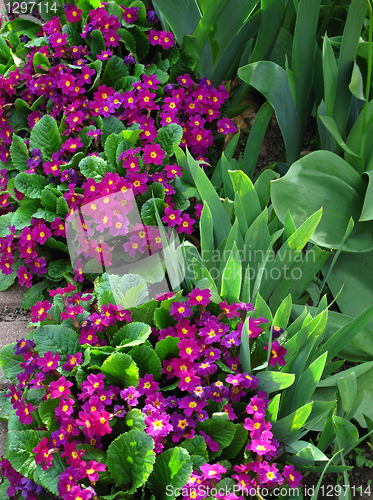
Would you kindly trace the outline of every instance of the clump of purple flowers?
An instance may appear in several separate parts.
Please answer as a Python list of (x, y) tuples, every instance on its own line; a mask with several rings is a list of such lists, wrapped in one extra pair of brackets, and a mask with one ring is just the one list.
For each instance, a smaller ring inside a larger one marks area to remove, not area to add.
[[(33, 450), (36, 462), (46, 471), (53, 467), (55, 454), (66, 459), (67, 467), (59, 477), (58, 488), (60, 496), (72, 500), (79, 498), (87, 500), (96, 495), (95, 487), (106, 467), (106, 463), (87, 457), (86, 445), (106, 451), (110, 437), (127, 413), (135, 410), (143, 414), (145, 433), (152, 437), (156, 454), (198, 436), (202, 437), (207, 450), (218, 453), (221, 446), (215, 436), (203, 423), (211, 420), (213, 411), (222, 411), (233, 424), (241, 423), (248, 435), (240, 462), (235, 464), (230, 476), (243, 492), (265, 487), (269, 489), (279, 485), (300, 486), (301, 476), (292, 465), (282, 466), (276, 463), (280, 445), (274, 437), (266, 413), (269, 401), (267, 393), (258, 389), (259, 378), (241, 369), (239, 358), (242, 327), (248, 313), (254, 313), (252, 304), (222, 302), (211, 311), (211, 294), (209, 290), (195, 289), (187, 297), (175, 296), (172, 292), (158, 297), (159, 306), (165, 304), (170, 316), (170, 325), (164, 328), (153, 327), (149, 339), (150, 345), (156, 347), (159, 342), (173, 342), (175, 353), (162, 359), (162, 375), (155, 378), (152, 373), (143, 374), (136, 385), (121, 387), (108, 383), (105, 375), (94, 366), (92, 371), (82, 367), (89, 362), (86, 349), (109, 348), (118, 325), (132, 323), (131, 313), (109, 303), (99, 307), (91, 294), (76, 293), (73, 284), (52, 293), (64, 306), (60, 320), (71, 319), (79, 336), (81, 348), (62, 359), (58, 352), (48, 351), (38, 354), (34, 341), (22, 339), (15, 347), (15, 354), (23, 357), (20, 366), (22, 370), (17, 376), (19, 383), (11, 388), (7, 394), (21, 423), (28, 425), (33, 423), (37, 406), (27, 401), (27, 389), (32, 388), (42, 391), (42, 401), (56, 401), (52, 417), (59, 427), (48, 437), (43, 437)], [(204, 464), (193, 471), (182, 492), (183, 500), (195, 500), (195, 487), (197, 483), (206, 486), (206, 495), (198, 493), (197, 498), (204, 499), (208, 494), (208, 490), (229, 473), (225, 466), (218, 462)], [(268, 320), (249, 316), (250, 344), (264, 335), (262, 326)], [(42, 321), (52, 322), (52, 310), (45, 301), (35, 305), (34, 316)], [(270, 357), (281, 364), (282, 354), (274, 341), (271, 348), (279, 355)], [(75, 378), (78, 369), (85, 374), (78, 385)], [(177, 381), (172, 392), (164, 392), (164, 388)], [(223, 500), (241, 498), (231, 494)]]

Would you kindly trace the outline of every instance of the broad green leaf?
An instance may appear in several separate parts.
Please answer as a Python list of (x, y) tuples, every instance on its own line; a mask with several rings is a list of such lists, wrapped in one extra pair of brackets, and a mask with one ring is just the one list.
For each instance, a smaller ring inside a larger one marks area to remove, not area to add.
[(255, 375), (259, 380), (258, 389), (269, 393), (287, 388), (293, 384), (295, 379), (295, 375), (291, 373), (286, 373), (270, 371), (260, 371)]
[(103, 124), (102, 129), (103, 133), (101, 137), (101, 142), (104, 146), (107, 138), (110, 134), (115, 133), (113, 134), (118, 134), (125, 129), (124, 125), (119, 119), (114, 116), (110, 116), (109, 118), (103, 118), (102, 121)]
[(318, 356), (327, 351), (327, 362), (331, 361), (348, 343), (353, 337), (357, 335), (362, 328), (373, 318), (373, 305), (372, 305), (366, 309), (355, 319), (340, 329), (321, 346), (316, 350), (316, 356)]
[(337, 416), (333, 416), (333, 422), (339, 446), (343, 451), (344, 456), (347, 453), (356, 446), (359, 438), (359, 434), (357, 428), (353, 424), (342, 418)]
[(101, 54), (102, 51), (105, 50), (106, 46), (105, 45), (105, 41), (102, 34), (98, 29), (92, 31), (90, 35), (91, 42), (91, 46), (90, 55), (93, 57), (98, 55), (96, 54)]
[(351, 3), (351, 7), (348, 11), (347, 19), (345, 25), (339, 54), (338, 65), (338, 78), (335, 98), (335, 102), (339, 105), (335, 105), (333, 111), (333, 117), (342, 136), (344, 136), (351, 105), (352, 95), (349, 88), (354, 62), (361, 33), (367, 10), (367, 3), (360, 0), (356, 0)]
[(139, 379), (139, 370), (136, 364), (130, 356), (124, 353), (116, 352), (107, 358), (102, 365), (101, 370), (108, 381), (113, 383), (118, 384), (122, 387), (127, 387), (132, 386), (137, 387)]
[(156, 226), (157, 222), (155, 212), (156, 214), (155, 204), (161, 218), (163, 217), (165, 204), (164, 200), (157, 198), (151, 198), (144, 203), (141, 209), (141, 220), (145, 226)]
[(57, 201), (58, 199), (56, 195), (49, 189), (45, 188), (42, 193), (41, 196), (41, 203), (47, 211), (48, 210), (56, 212), (57, 206)]
[(193, 159), (189, 152), (187, 152), (188, 161), (189, 167), (196, 185), (201, 197), (206, 201), (210, 209), (213, 223), (215, 241), (217, 246), (227, 237), (231, 229), (231, 224), (226, 212), (213, 186), (204, 172), (197, 162)]
[(292, 304), (291, 295), (289, 294), (282, 302), (278, 308), (275, 314), (273, 322), (274, 325), (283, 329), (286, 329), (290, 317)]
[(151, 374), (154, 376), (154, 380), (158, 380), (160, 378), (162, 371), (162, 367), (161, 362), (158, 356), (152, 347), (150, 347), (147, 345), (139, 345), (132, 348), (129, 352), (129, 354), (132, 358), (136, 364), (139, 370), (140, 377), (143, 377), (147, 374)]
[(211, 212), (207, 203), (204, 203), (201, 215), (200, 222), (200, 228), (201, 250), (201, 257), (203, 262), (208, 270), (214, 267), (213, 257), (214, 253), (213, 229)]
[[(15, 229), (19, 230), (30, 225), (30, 221), (40, 206), (39, 201), (32, 201), (32, 202), (25, 204), (21, 206), (15, 211), (12, 219), (12, 223), (15, 227)], [(34, 175), (33, 173), (29, 175)], [(29, 174), (24, 174), (27, 175)]]
[(141, 431), (145, 430), (146, 426), (145, 421), (145, 414), (141, 412), (141, 410), (135, 408), (126, 413), (125, 418), (124, 420), (126, 425), (131, 429), (135, 429), (136, 430)]
[[(38, 408), (38, 412), (41, 419), (46, 428), (50, 431), (53, 424), (56, 426), (55, 411), (61, 401), (58, 399), (53, 399), (50, 398), (40, 404)], [(57, 430), (59, 428), (57, 423)]]
[(294, 78), (295, 98), (295, 103), (300, 126), (303, 127), (304, 122), (309, 120), (309, 100), (314, 78), (315, 44), (316, 32), (318, 23), (321, 0), (314, 0), (310, 2), (301, 1), (297, 13), (294, 34), (292, 57), (292, 70)]
[(24, 194), (29, 198), (36, 199), (41, 197), (43, 190), (48, 184), (48, 180), (47, 178), (37, 174), (27, 174), (23, 172), (20, 172), (15, 179), (15, 186), (17, 190)]
[(67, 267), (70, 266), (70, 271), (71, 269), (71, 263), (70, 259), (56, 259), (58, 260), (51, 261), (48, 266), (48, 275), (52, 278), (62, 278), (66, 271), (67, 271)]
[(153, 438), (142, 431), (134, 429), (124, 434), (122, 434), (111, 443), (108, 448), (106, 465), (111, 476), (115, 481), (119, 485), (127, 490), (128, 494), (132, 494), (147, 481), (152, 471), (155, 460), (154, 445)]
[(12, 142), (10, 148), (10, 156), (13, 164), (18, 170), (23, 171), (28, 169), (26, 162), (29, 157), (28, 151), (23, 139), (14, 133), (12, 137)]
[(177, 345), (180, 341), (180, 339), (173, 337), (167, 337), (157, 342), (155, 347), (155, 351), (161, 360), (161, 361), (165, 359), (170, 359), (179, 355), (179, 349)]
[(248, 437), (248, 431), (244, 428), (242, 424), (237, 424), (239, 425), (235, 425), (235, 435), (231, 443), (228, 447), (224, 448), (223, 452), (219, 458), (219, 460), (232, 460), (236, 458), (247, 443)]
[(130, 342), (138, 340), (145, 341), (149, 336), (151, 332), (151, 327), (147, 324), (140, 322), (135, 321), (127, 324), (120, 328), (111, 341), (111, 345), (115, 347), (121, 345), (125, 345)]
[(184, 35), (193, 33), (202, 16), (198, 4), (197, 0), (187, 0), (182, 3), (178, 3), (177, 6), (169, 0), (157, 0), (153, 3), (159, 10), (161, 12), (162, 16), (167, 22), (175, 35), (177, 42), (181, 46), (183, 42)]
[(355, 222), (355, 227), (343, 246), (343, 250), (355, 252), (372, 250), (373, 242), (370, 235), (373, 227), (373, 222), (358, 222), (360, 217), (363, 204), (364, 183), (361, 177), (353, 168), (337, 155), (327, 151), (317, 151), (310, 154), (293, 164), (285, 176), (272, 182), (272, 200), (277, 216), (283, 222), (289, 209), (295, 225), (298, 228), (309, 216), (323, 207), (323, 216), (312, 237), (312, 241), (321, 246), (329, 248), (339, 248), (347, 227), (352, 216)]
[(305, 405), (298, 409), (294, 412), (282, 419), (278, 420), (273, 424), (272, 429), (275, 439), (281, 442), (284, 441), (286, 442), (291, 440), (291, 439), (302, 427), (306, 422), (312, 410), (313, 402), (312, 402)]
[(325, 33), (323, 43), (322, 63), (323, 65), (324, 87), (324, 91), (325, 111), (327, 116), (332, 116), (333, 111), (336, 92), (338, 76), (338, 68), (334, 53), (329, 39)]
[(221, 295), (230, 299), (228, 300), (238, 300), (240, 295), (242, 276), (242, 265), (236, 244), (234, 241), (234, 243), (232, 251), (229, 256), (226, 264), (223, 271), (221, 289)]
[(330, 132), (337, 143), (344, 151), (355, 157), (358, 157), (347, 145), (344, 141), (337, 128), (337, 126), (333, 118), (328, 116), (319, 115), (319, 118), (327, 129)]
[(14, 348), (16, 345), (16, 343), (12, 343), (4, 346), (0, 352), (0, 365), (4, 373), (7, 378), (13, 381), (17, 381), (16, 375), (22, 372), (22, 368), (19, 366), (22, 361), (22, 356), (16, 356), (14, 352)]
[(233, 171), (229, 172), (232, 181), (233, 187), (234, 192), (238, 194), (242, 201), (245, 207), (246, 213), (247, 222), (248, 228), (261, 213), (261, 208), (256, 191), (250, 179), (244, 172), (240, 170)]
[(38, 328), (32, 335), (36, 345), (36, 349), (40, 356), (44, 355), (46, 352), (51, 351), (53, 354), (57, 352), (61, 357), (60, 365), (62, 366), (66, 359), (67, 354), (74, 354), (79, 351), (80, 347), (78, 334), (73, 330), (65, 326), (57, 325), (46, 325)]
[(249, 318), (246, 318), (242, 328), (241, 337), (240, 353), (239, 357), (240, 363), (244, 371), (250, 373), (251, 371), (251, 359), (250, 354), (249, 331), (248, 332), (249, 325)]
[(110, 164), (115, 168), (116, 168), (117, 162), (116, 155), (117, 149), (119, 145), (122, 141), (122, 137), (116, 134), (110, 134), (105, 143), (105, 151), (106, 157)]
[(327, 353), (324, 353), (318, 358), (308, 367), (297, 381), (295, 387), (294, 393), (290, 399), (291, 403), (287, 409), (288, 412), (300, 407), (308, 401), (312, 396), (320, 380), (326, 363)]
[(270, 103), (266, 102), (261, 107), (256, 116), (247, 141), (245, 149), (243, 172), (250, 178), (254, 177), (253, 176), (262, 143), (269, 123), (273, 113), (273, 109)]
[(128, 75), (128, 69), (127, 65), (123, 64), (123, 59), (115, 55), (114, 55), (109, 58), (107, 62), (101, 79), (102, 83), (110, 87), (115, 87), (116, 83), (121, 79)]
[(337, 380), (337, 385), (342, 403), (342, 406), (345, 413), (348, 413), (352, 408), (356, 399), (357, 387), (357, 378), (355, 372), (351, 372), (348, 376), (341, 378)]
[(232, 442), (234, 438), (235, 434), (235, 425), (231, 422), (224, 420), (211, 420), (209, 419), (204, 421), (199, 424), (199, 428), (208, 435), (215, 441), (219, 444), (219, 451), (215, 452), (210, 451), (209, 454), (210, 458), (214, 459), (219, 456), (220, 456), (224, 448), (227, 448)]
[(36, 124), (31, 131), (30, 138), (30, 150), (35, 149), (39, 149), (43, 148), (44, 154), (51, 158), (52, 154), (61, 148), (61, 139), (57, 124), (55, 120), (49, 115), (44, 115)]
[(202, 436), (196, 435), (191, 439), (187, 439), (182, 442), (180, 446), (188, 451), (189, 456), (198, 455), (204, 458), (207, 463), (209, 459), (207, 448), (205, 440)]
[(13, 224), (11, 223), (14, 213), (10, 212), (10, 213), (0, 216), (0, 237), (4, 237), (9, 234), (11, 234), (9, 227)]
[(261, 61), (239, 68), (238, 75), (242, 80), (255, 88), (264, 95), (275, 111), (276, 115), (285, 143), (287, 159), (287, 163), (291, 164), (299, 158), (300, 147), (298, 143), (299, 127), (298, 117), (286, 73), (284, 69), (270, 61)]
[(175, 495), (170, 494), (169, 490), (173, 491), (177, 488), (182, 488), (187, 482), (193, 470), (191, 457), (185, 449), (180, 447), (173, 447), (159, 454), (156, 459), (152, 473), (149, 478), (147, 484), (151, 492), (163, 500), (169, 498), (174, 499)]
[(43, 437), (49, 437), (49, 433), (42, 431), (27, 430), (15, 432), (8, 444), (8, 450), (7, 457), (14, 469), (21, 474), (29, 479), (33, 479), (33, 473), (36, 468), (35, 456), (33, 449), (36, 447)]
[(174, 147), (179, 145), (183, 136), (183, 130), (181, 126), (174, 123), (172, 123), (158, 130), (157, 139), (162, 148), (168, 156), (172, 156), (174, 153)]
[(58, 485), (59, 481), (59, 476), (64, 472), (67, 467), (66, 459), (61, 457), (59, 452), (53, 454), (53, 467), (43, 471), (42, 466), (38, 465), (34, 473), (34, 481), (42, 486), (46, 490), (52, 493), (56, 497), (60, 496), (59, 495)]
[(96, 156), (88, 156), (80, 161), (79, 168), (82, 174), (87, 178), (92, 178), (97, 181), (99, 181), (104, 177), (107, 172), (112, 171), (111, 167), (109, 167), (107, 163), (101, 158)]

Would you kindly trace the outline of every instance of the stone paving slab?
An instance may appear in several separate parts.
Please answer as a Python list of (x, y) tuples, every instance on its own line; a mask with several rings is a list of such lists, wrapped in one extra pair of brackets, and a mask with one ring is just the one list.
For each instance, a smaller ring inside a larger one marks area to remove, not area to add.
[(26, 291), (26, 287), (22, 287), (17, 283), (16, 283), (6, 290), (7, 291), (0, 292), (0, 306), (16, 307), (20, 307), (24, 292)]

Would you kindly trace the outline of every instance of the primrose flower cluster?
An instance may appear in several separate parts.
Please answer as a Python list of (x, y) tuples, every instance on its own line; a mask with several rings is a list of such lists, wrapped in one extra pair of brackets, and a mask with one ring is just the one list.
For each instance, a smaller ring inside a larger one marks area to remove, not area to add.
[[(240, 496), (231, 493), (218, 498), (230, 500), (247, 496), (245, 492), (265, 487), (270, 489), (280, 485), (296, 487), (300, 485), (301, 475), (290, 465), (276, 463), (280, 445), (273, 436), (266, 412), (269, 401), (266, 393), (258, 389), (258, 378), (241, 369), (239, 355), (243, 325), (247, 317), (249, 341), (253, 352), (258, 351), (258, 364), (264, 349), (256, 348), (256, 342), (266, 334), (261, 326), (268, 321), (264, 318), (253, 319), (253, 305), (243, 303), (228, 303), (225, 299), (219, 304), (212, 304), (210, 291), (196, 288), (186, 297), (171, 292), (158, 297), (154, 314), (155, 326), (144, 331), (146, 325), (132, 320), (132, 312), (109, 303), (100, 307), (92, 294), (77, 293), (73, 285), (53, 291), (53, 305), (47, 301), (39, 302), (31, 309), (34, 321), (40, 321), (41, 325), (32, 339), (23, 339), (15, 345), (15, 355), (20, 357), (18, 383), (10, 388), (7, 395), (21, 424), (37, 429), (33, 451), (35, 463), (45, 471), (54, 467), (56, 458), (67, 465), (58, 476), (56, 486), (59, 496), (68, 500), (87, 499), (107, 493), (108, 476), (112, 474), (110, 436), (129, 433), (135, 419), (142, 434), (151, 438), (152, 452), (157, 456), (174, 447), (181, 446), (188, 450), (188, 443), (199, 443), (209, 460), (203, 460), (186, 479), (182, 494), (184, 500), (207, 498), (208, 489), (195, 489), (198, 485), (213, 487), (222, 477), (231, 477)], [(73, 334), (81, 346), (71, 351), (65, 349), (49, 350), (43, 346), (43, 331), (47, 334), (65, 325), (69, 327), (71, 343)], [(234, 454), (232, 473), (216, 459), (232, 441), (238, 425), (243, 428), (240, 439), (241, 451)], [(117, 369), (109, 370), (116, 358), (132, 367), (131, 377), (125, 385), (114, 377)], [(270, 365), (284, 364), (285, 350), (274, 339), (271, 343)], [(42, 425), (38, 425), (46, 404), (52, 416)], [(41, 392), (37, 403), (28, 401), (28, 394), (34, 389)], [(217, 431), (223, 429), (232, 438), (226, 441)], [(104, 454), (94, 455), (91, 450), (100, 450), (107, 453), (107, 463)], [(12, 457), (8, 457), (11, 465), (3, 465), (10, 471), (13, 466)], [(225, 416), (221, 421), (213, 419), (213, 414)], [(281, 329), (273, 329), (273, 337), (279, 336)], [(131, 329), (138, 333), (132, 337)], [(140, 327), (145, 334), (139, 335)], [(151, 357), (152, 365), (146, 364)]]
[[(66, 258), (66, 234), (65, 219), (84, 204), (92, 202), (100, 195), (132, 190), (139, 210), (152, 195), (163, 201), (157, 207), (164, 223), (183, 235), (190, 235), (194, 230), (203, 206), (183, 195), (182, 169), (175, 161), (173, 144), (187, 148), (205, 164), (215, 137), (236, 131), (232, 121), (221, 116), (221, 109), (229, 94), (223, 85), (217, 89), (206, 79), (195, 82), (192, 66), (188, 75), (171, 33), (156, 29), (157, 17), (140, 2), (126, 8), (110, 2), (104, 6), (90, 10), (86, 18), (77, 6), (65, 3), (63, 15), (57, 16), (27, 32), (36, 42), (26, 49), (27, 37), (23, 36), (16, 53), (25, 64), (0, 77), (0, 160), (5, 168), (0, 169), (0, 215), (5, 216), (0, 243), (0, 268), (3, 274), (16, 276), (22, 285), (29, 287), (44, 275), (58, 283), (64, 274), (73, 272), (70, 266), (55, 275), (46, 270), (52, 260)], [(142, 245), (133, 239), (129, 245), (132, 253), (142, 251)], [(81, 266), (79, 261), (73, 273), (81, 281)], [(21, 206), (32, 201), (26, 215)], [(123, 224), (117, 232), (125, 232)]]

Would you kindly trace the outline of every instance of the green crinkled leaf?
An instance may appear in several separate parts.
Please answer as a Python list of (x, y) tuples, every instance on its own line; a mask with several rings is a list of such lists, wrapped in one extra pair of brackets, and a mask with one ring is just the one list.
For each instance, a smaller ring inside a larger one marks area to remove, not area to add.
[(34, 285), (24, 293), (22, 298), (21, 307), (28, 310), (38, 302), (44, 300), (42, 293), (44, 289), (50, 287), (50, 282), (46, 280), (41, 281), (41, 282)]
[(54, 249), (68, 254), (69, 253), (67, 245), (61, 242), (54, 239), (55, 238), (49, 237), (44, 244), (44, 247)]
[(10, 149), (10, 156), (13, 164), (18, 170), (23, 171), (28, 169), (26, 162), (29, 157), (28, 151), (23, 139), (17, 135), (13, 133), (12, 142)]
[(35, 149), (33, 148), (39, 149), (43, 148), (44, 154), (50, 158), (51, 158), (52, 154), (61, 148), (61, 138), (56, 121), (49, 115), (44, 115), (36, 124), (31, 131), (30, 138), (30, 150)]
[(172, 156), (174, 153), (174, 144), (179, 145), (182, 139), (183, 135), (183, 130), (181, 126), (174, 123), (172, 123), (158, 130), (157, 141), (161, 146), (168, 156)]
[[(47, 71), (49, 71), (50, 67), (50, 63), (46, 56), (40, 52), (36, 52), (33, 59), (33, 63), (34, 69), (36, 73), (40, 72), (40, 69)], [(41, 68), (38, 67), (40, 66)]]
[(210, 451), (209, 454), (211, 459), (215, 459), (216, 457), (220, 456), (224, 448), (227, 448), (232, 442), (234, 438), (236, 432), (235, 425), (231, 422), (222, 419), (218, 420), (211, 420), (209, 419), (204, 421), (199, 424), (199, 428), (208, 435), (215, 441), (219, 444), (219, 451), (215, 452)]
[(168, 311), (162, 307), (157, 309), (156, 308), (154, 315), (155, 325), (156, 323), (157, 328), (162, 329), (175, 325), (175, 320), (170, 316), (169, 311)]
[(162, 366), (160, 360), (158, 356), (155, 352), (153, 348), (146, 345), (139, 345), (134, 347), (129, 351), (129, 355), (131, 356), (138, 367), (140, 377), (143, 377), (147, 374), (153, 374), (155, 380), (159, 379), (161, 375), (162, 371)]
[(143, 304), (139, 306), (130, 309), (133, 321), (138, 322), (142, 322), (147, 324), (151, 324), (154, 314), (155, 309), (157, 308), (158, 302), (154, 299)]
[(102, 61), (100, 60), (96, 60), (88, 65), (88, 66), (90, 69), (94, 69), (96, 73), (94, 77), (93, 83), (91, 87), (91, 89), (94, 88), (96, 88), (98, 82), (101, 75), (102, 69)]
[(145, 202), (152, 198), (156, 198), (164, 200), (165, 196), (165, 189), (163, 185), (157, 182), (154, 182), (147, 190), (146, 192), (136, 197), (136, 200), (139, 207), (141, 209)]
[(117, 34), (120, 36), (124, 43), (128, 51), (134, 53), (132, 54), (136, 54), (136, 43), (135, 39), (128, 30), (124, 28), (121, 28), (117, 30)]
[(137, 322), (132, 322), (127, 324), (120, 328), (111, 341), (111, 345), (114, 346), (124, 345), (133, 341), (138, 340), (145, 341), (149, 336), (151, 332), (151, 327), (145, 323)]
[(102, 365), (101, 369), (102, 373), (106, 375), (106, 379), (110, 382), (117, 384), (123, 387), (127, 387), (132, 386), (137, 387), (139, 379), (139, 370), (132, 357), (124, 353), (117, 352), (107, 358)]
[(19, 230), (30, 225), (30, 221), (40, 206), (39, 201), (33, 201), (20, 207), (15, 211), (12, 219), (12, 223), (15, 227), (15, 229)]
[(156, 206), (160, 217), (164, 217), (164, 208), (165, 204), (163, 200), (158, 198), (151, 198), (142, 205), (141, 212), (141, 218), (144, 225), (155, 226), (157, 225), (155, 206)]
[(155, 460), (154, 445), (153, 437), (147, 435), (145, 432), (134, 429), (124, 434), (122, 434), (110, 444), (108, 448), (106, 465), (111, 476), (115, 481), (119, 485), (126, 489), (128, 494), (132, 494), (147, 481), (152, 471)]
[(16, 109), (12, 109), (10, 116), (8, 116), (8, 124), (12, 129), (12, 130), (16, 132), (22, 130), (26, 130), (28, 129), (28, 125), (26, 117), (18, 113)]
[(110, 163), (115, 169), (117, 164), (116, 155), (117, 149), (119, 145), (123, 140), (122, 137), (116, 134), (110, 134), (106, 140), (105, 143), (105, 151), (106, 157), (109, 163)]
[[(58, 398), (54, 399), (50, 398), (40, 404), (38, 410), (39, 415), (42, 421), (49, 431), (51, 430), (52, 424), (56, 425), (55, 413), (55, 409), (59, 406), (60, 401)], [(57, 426), (58, 429), (58, 423)]]
[(1, 62), (6, 65), (8, 62), (11, 56), (10, 48), (8, 46), (4, 38), (0, 38), (0, 62)]
[(34, 481), (41, 485), (45, 489), (53, 494), (57, 499), (59, 496), (58, 488), (59, 478), (60, 474), (66, 470), (67, 466), (65, 458), (61, 458), (60, 452), (56, 452), (58, 453), (53, 454), (53, 467), (48, 469), (44, 472), (41, 465), (37, 466), (37, 467), (34, 473)]
[(191, 457), (185, 448), (175, 447), (165, 451), (158, 455), (154, 465), (153, 471), (149, 478), (147, 484), (151, 492), (155, 494), (158, 499), (166, 500), (168, 498), (175, 499), (175, 495), (171, 494), (167, 487), (171, 486), (173, 490), (185, 486), (193, 470)]
[(8, 452), (7, 457), (13, 467), (16, 471), (30, 479), (33, 479), (33, 473), (36, 468), (35, 455), (32, 450), (36, 447), (43, 437), (49, 437), (48, 433), (44, 431), (26, 430), (24, 431), (14, 432), (8, 444)]
[(109, 59), (106, 64), (106, 66), (101, 79), (102, 83), (110, 87), (114, 87), (117, 82), (122, 78), (128, 75), (128, 66), (123, 63), (123, 59), (117, 56), (113, 55)]
[(67, 269), (66, 269), (69, 265), (71, 269), (70, 259), (59, 259), (57, 260), (51, 261), (48, 266), (48, 275), (53, 278), (62, 278)]
[(38, 328), (33, 335), (34, 340), (36, 345), (36, 349), (40, 356), (49, 351), (60, 354), (61, 358), (60, 363), (61, 367), (66, 360), (67, 354), (74, 354), (80, 349), (79, 338), (77, 333), (73, 330), (65, 326), (57, 325), (46, 325)]
[(55, 212), (47, 210), (39, 209), (38, 209), (36, 213), (35, 211), (34, 218), (44, 219), (48, 222), (53, 222), (57, 216)]
[(248, 438), (248, 431), (244, 428), (242, 424), (236, 424), (235, 427), (235, 434), (233, 439), (230, 445), (224, 449), (218, 460), (231, 460), (236, 458), (247, 442)]
[(91, 41), (90, 54), (93, 57), (98, 55), (96, 54), (101, 54), (102, 51), (105, 50), (105, 42), (104, 38), (102, 34), (99, 30), (93, 30), (90, 36)]
[(27, 174), (23, 172), (20, 172), (15, 179), (15, 188), (19, 191), (24, 194), (29, 198), (36, 199), (41, 197), (43, 189), (49, 184), (48, 180), (46, 177), (36, 174)]
[[(15, 107), (18, 112), (19, 113), (27, 117), (32, 111), (30, 107), (27, 102), (22, 99), (18, 98), (15, 101)], [(13, 135), (13, 141), (14, 139), (15, 135), (14, 137)]]
[(134, 26), (134, 27), (130, 28), (130, 32), (133, 37), (134, 37), (136, 44), (136, 53), (137, 57), (141, 60), (142, 59), (146, 56), (149, 51), (149, 42), (147, 37), (138, 27)]
[(17, 272), (20, 266), (22, 261), (21, 260), (17, 260), (12, 266), (13, 273), (7, 275), (0, 273), (0, 291), (4, 291), (8, 289), (15, 281), (17, 274)]
[(205, 440), (202, 436), (196, 435), (191, 439), (187, 439), (181, 443), (181, 447), (186, 449), (191, 456), (196, 455), (201, 456), (207, 463), (209, 459), (208, 452)]
[(57, 214), (60, 218), (64, 218), (69, 212), (69, 208), (67, 202), (64, 197), (59, 197), (57, 201)]
[(144, 430), (146, 426), (145, 421), (145, 414), (141, 412), (141, 410), (135, 408), (135, 409), (130, 410), (125, 416), (124, 420), (126, 425), (131, 429), (135, 429), (140, 431)]
[(41, 197), (41, 203), (44, 208), (49, 211), (56, 212), (58, 198), (57, 197), (50, 189), (45, 188), (42, 192)]
[(22, 372), (24, 370), (20, 366), (20, 364), (23, 360), (22, 356), (16, 356), (14, 352), (14, 348), (16, 343), (5, 345), (0, 352), (0, 365), (3, 370), (6, 377), (14, 382), (16, 379), (16, 375)]
[(4, 237), (10, 234), (11, 234), (11, 232), (9, 228), (12, 224), (12, 220), (14, 213), (15, 212), (10, 212), (10, 213), (0, 216), (0, 237)]
[(81, 44), (82, 40), (78, 31), (73, 24), (65, 24), (62, 29), (62, 33), (66, 34), (68, 35), (67, 40), (69, 45), (72, 46), (78, 46)]
[(103, 124), (102, 128), (103, 134), (99, 137), (101, 137), (101, 142), (104, 146), (106, 141), (106, 140), (109, 135), (114, 133), (115, 134), (119, 134), (122, 130), (126, 129), (125, 128), (122, 122), (117, 118), (113, 116), (108, 117), (110, 118), (103, 118), (102, 120)]
[(180, 341), (180, 339), (173, 337), (166, 337), (156, 343), (155, 350), (156, 354), (158, 355), (161, 360), (176, 357), (179, 355), (179, 349), (177, 345)]
[(79, 168), (82, 174), (87, 178), (92, 178), (98, 181), (104, 177), (107, 172), (111, 171), (111, 169), (105, 161), (101, 158), (97, 156), (89, 156), (81, 160), (79, 164)]

